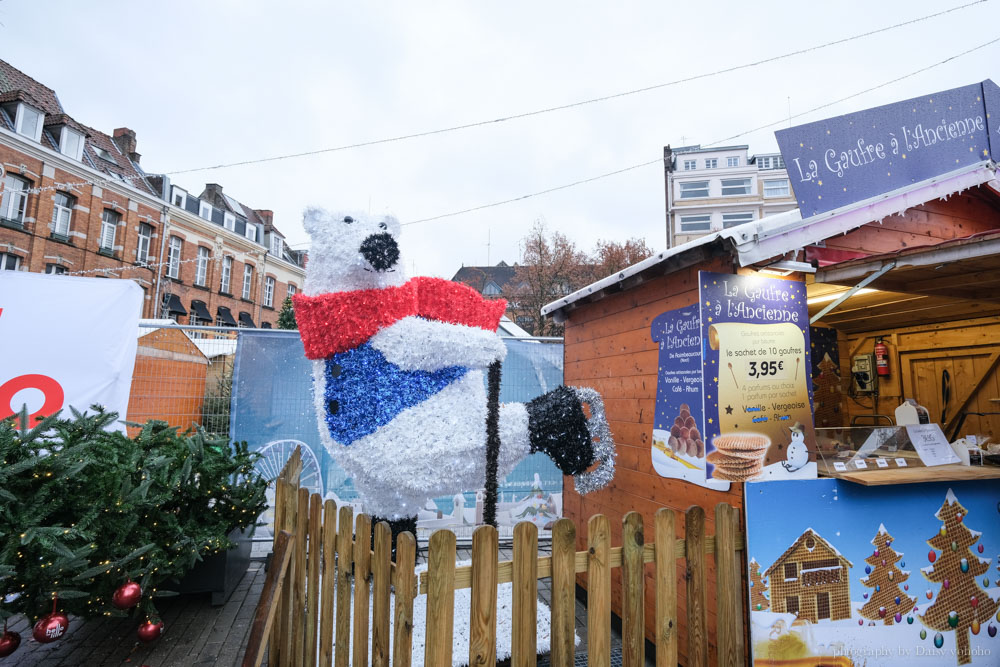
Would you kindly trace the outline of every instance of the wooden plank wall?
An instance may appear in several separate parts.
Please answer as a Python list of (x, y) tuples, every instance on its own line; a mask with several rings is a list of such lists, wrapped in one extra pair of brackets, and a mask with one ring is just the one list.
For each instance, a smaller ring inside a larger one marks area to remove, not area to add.
[[(734, 268), (729, 257), (707, 261), (700, 265), (659, 278), (571, 311), (565, 327), (565, 385), (591, 386), (602, 394), (619, 455), (615, 479), (606, 489), (583, 496), (574, 492), (571, 477), (564, 480), (564, 515), (582, 526), (591, 515), (602, 514), (608, 516), (613, 543), (621, 543), (623, 516), (633, 510), (643, 514), (646, 544), (653, 543), (654, 514), (660, 506), (682, 511), (695, 504), (706, 510), (707, 533), (715, 534), (713, 507), (721, 501), (742, 508), (742, 484), (734, 484), (727, 494), (658, 476), (652, 466), (650, 453), (657, 377), (658, 351), (649, 334), (651, 320), (667, 310), (690, 306), (698, 301), (697, 270), (733, 273)], [(715, 664), (715, 566), (710, 562), (707, 578), (708, 624), (710, 663)], [(645, 617), (646, 637), (652, 640), (655, 615), (655, 583), (653, 567), (645, 568)], [(682, 624), (686, 614), (684, 562), (677, 567), (678, 614)], [(615, 570), (612, 591), (612, 606), (616, 614), (622, 614), (620, 571)], [(678, 627), (680, 663), (688, 662), (687, 627)], [(577, 550), (587, 549), (585, 531), (577, 532)], [(677, 537), (682, 537), (683, 525), (676, 525)], [(585, 586), (587, 577), (580, 575), (577, 580)]]
[(943, 241), (967, 237), (977, 233), (1000, 228), (1000, 212), (993, 196), (974, 190), (950, 197), (947, 201), (934, 200), (909, 209), (901, 216), (890, 216), (879, 222), (873, 222), (841, 236), (826, 239), (825, 248), (856, 253), (860, 251), (870, 255), (892, 252), (909, 247), (934, 245)]
[[(850, 377), (850, 359), (855, 354), (872, 352), (876, 336), (883, 336), (890, 351), (890, 376), (881, 380), (878, 412), (891, 416), (903, 397), (912, 397), (930, 410), (932, 421), (939, 421), (942, 413), (941, 388), (942, 371), (947, 369), (951, 377), (951, 398), (946, 421), (950, 422), (960, 409), (959, 403), (968, 395), (966, 410), (979, 412), (1000, 411), (1000, 403), (989, 399), (1000, 399), (1000, 364), (995, 363), (1000, 347), (1000, 316), (920, 326), (881, 330), (840, 336), (841, 368), (846, 385)], [(960, 434), (972, 433), (991, 435), (993, 443), (1000, 441), (1000, 416), (986, 417), (969, 417)], [(859, 397), (856, 401), (848, 399), (845, 403), (848, 423), (854, 415), (871, 414), (871, 397)]]

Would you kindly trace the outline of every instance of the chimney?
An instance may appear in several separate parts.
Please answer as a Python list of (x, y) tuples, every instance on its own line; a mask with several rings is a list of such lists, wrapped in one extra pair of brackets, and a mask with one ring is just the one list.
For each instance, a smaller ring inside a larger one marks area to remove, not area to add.
[(132, 129), (124, 128), (116, 128), (113, 132), (113, 140), (121, 151), (137, 164), (140, 162), (141, 155), (136, 152), (137, 145), (136, 134)]
[(273, 211), (264, 209), (254, 209), (254, 212), (268, 225), (273, 226)]
[(223, 188), (221, 185), (213, 183), (208, 183), (199, 197), (201, 199), (221, 208), (224, 208), (223, 201)]

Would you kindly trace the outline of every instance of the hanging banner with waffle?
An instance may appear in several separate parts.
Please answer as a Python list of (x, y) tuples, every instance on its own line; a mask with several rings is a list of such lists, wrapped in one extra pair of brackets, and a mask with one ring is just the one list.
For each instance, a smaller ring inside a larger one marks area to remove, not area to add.
[(704, 387), (706, 474), (709, 479), (724, 481), (744, 481), (816, 478), (816, 443), (812, 414), (811, 357), (805, 287), (803, 283), (763, 277), (700, 272), (700, 325)]
[(651, 455), (653, 470), (662, 477), (679, 479), (717, 490), (728, 490), (730, 482), (706, 479), (705, 427), (703, 399), (703, 377), (700, 310), (695, 304), (689, 307), (664, 312), (653, 320), (650, 331), (651, 337), (658, 347), (657, 387)]

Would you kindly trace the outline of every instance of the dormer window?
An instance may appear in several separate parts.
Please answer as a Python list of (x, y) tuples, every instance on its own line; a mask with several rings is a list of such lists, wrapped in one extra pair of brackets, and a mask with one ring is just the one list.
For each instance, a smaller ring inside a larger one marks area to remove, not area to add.
[(270, 253), (275, 256), (280, 257), (282, 256), (282, 238), (276, 234), (272, 234), (270, 240)]
[(200, 202), (199, 209), (199, 216), (206, 220), (211, 221), (213, 208), (212, 205), (205, 202)]
[(490, 280), (483, 289), (483, 294), (486, 296), (499, 296), (502, 292), (501, 288), (494, 282)]
[(30, 138), (36, 141), (40, 141), (43, 126), (44, 114), (40, 111), (23, 103), (19, 103), (17, 108), (15, 120), (15, 129), (17, 133)]
[(254, 242), (258, 241), (257, 240), (257, 228), (255, 225), (248, 223), (246, 226), (245, 234), (246, 238)]
[(175, 186), (172, 189), (172, 204), (177, 207), (182, 209), (186, 208), (187, 198), (187, 192)]
[(224, 212), (224, 226), (227, 230), (231, 231), (235, 231), (236, 223), (236, 219), (233, 214), (228, 212)]
[(79, 132), (65, 125), (62, 126), (59, 138), (59, 149), (62, 154), (75, 160), (81, 161), (84, 143), (84, 136)]

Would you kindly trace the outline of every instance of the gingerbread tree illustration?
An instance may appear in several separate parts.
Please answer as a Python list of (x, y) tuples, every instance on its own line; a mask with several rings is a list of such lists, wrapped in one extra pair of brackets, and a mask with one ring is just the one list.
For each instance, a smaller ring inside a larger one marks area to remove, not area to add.
[(981, 533), (970, 529), (963, 523), (968, 513), (949, 489), (942, 507), (935, 515), (943, 524), (938, 533), (926, 542), (941, 555), (931, 552), (928, 557), (932, 564), (920, 570), (927, 580), (941, 585), (934, 601), (920, 617), (923, 624), (934, 631), (955, 633), (957, 665), (971, 663), (969, 631), (977, 635), (981, 623), (985, 623), (997, 611), (998, 605), (977, 583), (977, 578), (988, 571), (991, 562), (974, 555), (971, 548), (979, 540)]
[(749, 564), (750, 568), (750, 598), (751, 610), (756, 611), (767, 611), (770, 607), (770, 603), (768, 598), (765, 594), (768, 590), (766, 583), (760, 573), (760, 567), (755, 559), (751, 559)]
[(833, 426), (841, 423), (840, 415), (842, 394), (841, 383), (837, 365), (827, 353), (818, 365), (819, 373), (813, 380), (814, 392), (814, 418), (816, 426)]
[(892, 549), (893, 539), (882, 524), (871, 542), (875, 548), (872, 554), (865, 559), (868, 575), (861, 579), (862, 583), (873, 590), (867, 603), (858, 611), (865, 619), (881, 621), (887, 626), (900, 622), (903, 616), (909, 613), (915, 605), (915, 599), (906, 594), (901, 587), (909, 578), (909, 572), (901, 570), (898, 566), (903, 554)]

